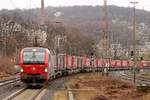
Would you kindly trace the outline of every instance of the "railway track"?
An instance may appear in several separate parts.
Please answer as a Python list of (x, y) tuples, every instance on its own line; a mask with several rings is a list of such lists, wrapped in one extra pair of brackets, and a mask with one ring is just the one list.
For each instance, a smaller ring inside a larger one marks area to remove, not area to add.
[(23, 87), (22, 89), (18, 90), (15, 92), (13, 92), (5, 98), (2, 100), (41, 100), (41, 98), (44, 100), (51, 100), (53, 98), (53, 94), (57, 91), (61, 90), (65, 90), (66, 89), (65, 82), (71, 78), (73, 76), (66, 76), (68, 77), (63, 77), (58, 79), (52, 80), (54, 81), (49, 81), (48, 84), (43, 87), (32, 87), (26, 88), (28, 87)]
[(13, 92), (17, 91), (18, 90), (23, 87), (24, 87), (24, 83), (23, 85), (20, 80), (19, 75), (15, 75), (13, 76), (6, 78), (8, 79), (2, 80), (0, 82), (0, 100), (4, 100), (2, 99), (9, 95)]
[(46, 89), (47, 85), (41, 88), (34, 88), (30, 89), (32, 88), (28, 88), (26, 87), (21, 89), (7, 97), (2, 100), (39, 100), (39, 98), (38, 97), (43, 90)]
[(14, 83), (20, 81), (20, 78), (19, 77), (15, 77), (15, 78), (8, 79), (6, 80), (0, 81), (0, 87)]
[[(139, 85), (142, 86), (150, 86), (150, 78), (146, 77), (141, 76), (143, 77), (141, 77), (137, 76), (136, 79), (136, 85), (139, 86)], [(133, 81), (133, 77), (134, 79), (133, 75), (129, 75), (124, 73), (120, 73), (119, 76), (123, 79), (131, 81)]]

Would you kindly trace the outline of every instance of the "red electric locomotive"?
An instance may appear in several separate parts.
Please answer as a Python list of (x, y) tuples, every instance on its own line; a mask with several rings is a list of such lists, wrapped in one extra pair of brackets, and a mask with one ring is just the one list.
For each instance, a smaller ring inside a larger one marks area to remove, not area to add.
[(50, 76), (52, 76), (53, 75), (55, 66), (53, 62), (53, 58), (52, 54), (47, 48), (33, 47), (27, 47), (29, 48), (25, 48), (21, 51), (20, 58), (20, 64), (21, 70), (20, 70), (21, 72), (20, 77), (21, 75), (21, 80), (28, 85), (43, 85), (43, 83), (47, 82), (49, 80)]

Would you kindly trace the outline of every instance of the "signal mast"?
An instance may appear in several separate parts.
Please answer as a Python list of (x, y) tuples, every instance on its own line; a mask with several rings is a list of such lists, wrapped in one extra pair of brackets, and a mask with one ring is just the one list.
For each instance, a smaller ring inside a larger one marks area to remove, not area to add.
[(109, 67), (110, 52), (109, 40), (108, 29), (108, 13), (107, 9), (108, 11), (107, 4), (107, 0), (104, 0), (103, 11), (102, 9), (103, 13), (103, 17), (102, 26), (103, 33), (102, 40), (102, 44), (103, 50), (102, 48), (103, 52), (102, 57), (103, 59), (107, 59), (103, 61), (103, 66), (108, 67)]

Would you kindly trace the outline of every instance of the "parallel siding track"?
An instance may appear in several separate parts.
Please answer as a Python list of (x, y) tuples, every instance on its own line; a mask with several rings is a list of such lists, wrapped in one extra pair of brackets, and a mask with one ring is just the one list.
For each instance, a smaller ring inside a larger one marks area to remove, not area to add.
[(6, 80), (0, 81), (0, 87), (14, 83), (18, 82), (19, 80), (20, 82), (20, 78), (18, 77), (16, 78), (14, 78)]
[[(150, 78), (145, 77), (141, 76), (143, 77), (138, 77), (137, 75), (136, 80), (136, 84), (137, 86), (141, 85), (146, 86), (150, 86)], [(119, 75), (121, 78), (126, 80), (133, 81), (133, 76), (132, 75), (124, 74), (120, 73), (122, 74), (119, 74)]]

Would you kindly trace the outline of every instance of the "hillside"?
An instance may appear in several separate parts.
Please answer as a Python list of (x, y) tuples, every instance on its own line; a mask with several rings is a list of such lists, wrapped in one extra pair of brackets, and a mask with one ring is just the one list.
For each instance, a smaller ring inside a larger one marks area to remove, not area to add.
[[(99, 39), (102, 37), (102, 32), (101, 23), (103, 19), (103, 17), (102, 6), (94, 6), (96, 7), (88, 6), (75, 6), (71, 7), (47, 7), (45, 13), (46, 11), (46, 20), (52, 22), (50, 23), (54, 23), (56, 21), (60, 21), (65, 25), (69, 26), (70, 27), (74, 27), (80, 30), (80, 31), (89, 35), (93, 35)], [(118, 7), (114, 6), (109, 6), (108, 8), (109, 30), (108, 30), (110, 34), (109, 34), (111, 38), (111, 41), (118, 41), (125, 45), (127, 41), (131, 41), (132, 37), (132, 29), (131, 31), (132, 23), (133, 9), (131, 8)], [(6, 10), (4, 10), (0, 11), (0, 16), (4, 16), (7, 15), (13, 17), (16, 21), (20, 23), (25, 22), (25, 23), (30, 22), (39, 22), (40, 17), (39, 16), (39, 10), (41, 9), (22, 10), (17, 9), (12, 11)], [(147, 35), (149, 32), (148, 28), (150, 25), (150, 12), (142, 10), (136, 10), (137, 21), (136, 19), (137, 25), (140, 23), (144, 23), (147, 27), (144, 31)], [(138, 30), (140, 34), (140, 36), (138, 36), (138, 40), (142, 39), (143, 33), (143, 31), (142, 30)]]

